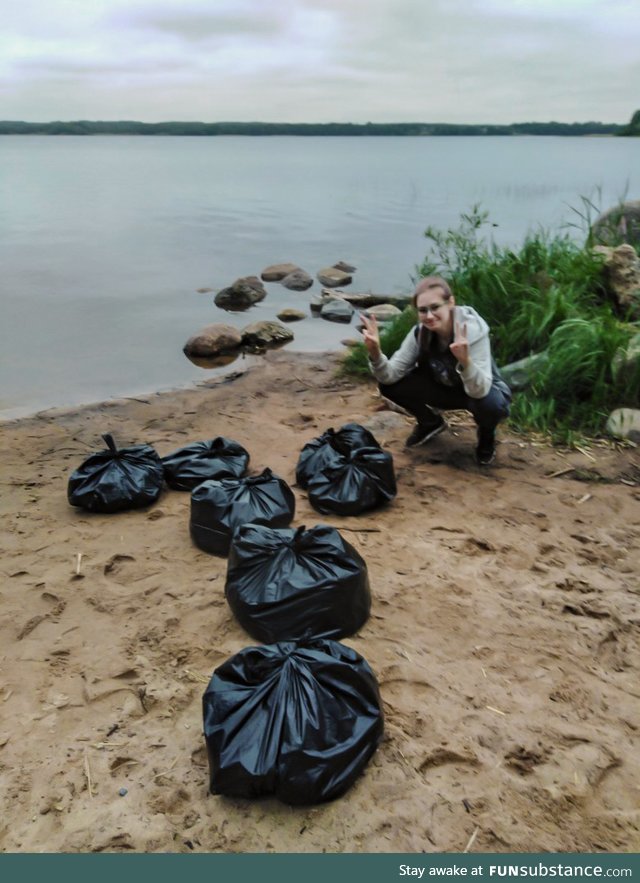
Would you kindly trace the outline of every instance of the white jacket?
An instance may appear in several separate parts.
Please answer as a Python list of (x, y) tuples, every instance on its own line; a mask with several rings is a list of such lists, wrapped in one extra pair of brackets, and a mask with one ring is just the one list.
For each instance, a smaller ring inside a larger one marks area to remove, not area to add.
[[(453, 321), (461, 326), (466, 323), (467, 336), (469, 343), (470, 361), (465, 369), (459, 362), (455, 368), (461, 378), (465, 392), (472, 398), (482, 398), (488, 394), (494, 381), (492, 357), (489, 336), (489, 328), (485, 320), (471, 306), (455, 306), (453, 312)], [(387, 386), (393, 384), (409, 373), (415, 368), (420, 352), (420, 324), (417, 331), (414, 327), (405, 338), (398, 350), (389, 359), (383, 353), (374, 361), (370, 361), (370, 367), (377, 381)], [(430, 334), (425, 325), (422, 333)]]

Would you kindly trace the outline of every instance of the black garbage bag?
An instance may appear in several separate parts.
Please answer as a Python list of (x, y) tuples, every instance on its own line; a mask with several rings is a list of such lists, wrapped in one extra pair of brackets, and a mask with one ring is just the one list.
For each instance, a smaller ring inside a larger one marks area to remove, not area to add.
[(300, 454), (296, 469), (296, 482), (301, 488), (306, 488), (310, 479), (321, 470), (325, 463), (332, 460), (334, 452), (346, 455), (355, 448), (366, 447), (381, 447), (372, 433), (364, 427), (356, 423), (347, 423), (337, 431), (330, 428), (317, 438), (305, 444)]
[(246, 449), (237, 442), (223, 437), (219, 436), (211, 440), (194, 443), (181, 448), (162, 458), (167, 485), (176, 490), (190, 491), (205, 480), (241, 477), (246, 471), (250, 457)]
[(208, 752), (211, 792), (245, 798), (274, 795), (288, 804), (313, 804), (333, 799), (344, 793), (360, 775), (379, 744), (383, 731), (383, 717), (377, 681), (367, 662), (355, 651), (333, 640), (321, 640), (304, 645), (288, 642), (244, 649), (216, 669), (203, 697), (204, 733)]
[(204, 482), (194, 489), (191, 496), (190, 532), (193, 540), (198, 547), (211, 554), (227, 555), (232, 533), (237, 526), (247, 523), (261, 524), (273, 527), (287, 527), (295, 515), (295, 497), (287, 483), (267, 469), (257, 476)]
[(318, 525), (308, 530), (304, 527), (277, 529), (246, 523), (235, 530), (230, 545), (225, 591), (228, 603), (241, 624), (253, 638), (266, 643), (323, 637), (340, 638), (355, 633), (368, 619), (371, 601), (366, 563), (354, 547), (344, 540), (336, 529), (327, 525)]
[(156, 501), (162, 490), (164, 481), (162, 461), (157, 453), (151, 446), (141, 445), (118, 449), (111, 434), (103, 434), (103, 438), (107, 445), (107, 449), (97, 452), (84, 461), (78, 469), (73, 472), (68, 481), (67, 496), (70, 504), (90, 511), (110, 513), (123, 510), (145, 507)]
[(344, 516), (355, 515), (380, 507), (394, 498), (397, 492), (392, 455), (378, 447), (364, 447), (354, 449), (345, 455), (334, 451), (328, 455), (322, 467), (309, 481), (307, 486), (309, 503), (321, 513), (330, 513)]

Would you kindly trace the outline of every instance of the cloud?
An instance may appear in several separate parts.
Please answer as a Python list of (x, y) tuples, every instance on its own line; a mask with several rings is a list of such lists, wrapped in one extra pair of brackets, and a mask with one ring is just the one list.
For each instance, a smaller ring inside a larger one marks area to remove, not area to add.
[(26, 119), (75, 118), (80, 107), (89, 119), (127, 116), (142, 119), (251, 119), (304, 121), (431, 120), (458, 122), (507, 122), (530, 119), (627, 121), (637, 101), (639, 31), (636, 1), (610, 0), (604, 12), (600, 0), (269, 0), (138, 0), (22, 0), (7, 7), (0, 36), (0, 79), (6, 116)]

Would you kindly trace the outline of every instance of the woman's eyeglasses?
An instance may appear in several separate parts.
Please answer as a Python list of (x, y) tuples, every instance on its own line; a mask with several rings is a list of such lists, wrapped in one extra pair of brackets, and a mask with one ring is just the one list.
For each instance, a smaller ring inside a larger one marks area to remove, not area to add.
[(431, 313), (435, 315), (442, 307), (446, 305), (446, 301), (428, 306), (421, 306), (417, 308), (418, 313), (426, 315), (426, 314)]

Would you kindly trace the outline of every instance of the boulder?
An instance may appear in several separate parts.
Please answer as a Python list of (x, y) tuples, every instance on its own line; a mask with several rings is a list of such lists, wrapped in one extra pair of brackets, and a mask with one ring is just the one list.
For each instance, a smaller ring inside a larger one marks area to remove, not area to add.
[(309, 304), (312, 314), (316, 315), (320, 315), (323, 306), (331, 301), (340, 300), (338, 301), (346, 302), (346, 300), (341, 293), (323, 289), (320, 296), (313, 296)]
[(617, 438), (627, 439), (635, 443), (640, 443), (640, 410), (628, 408), (621, 408), (614, 411), (610, 414), (606, 425), (606, 429), (609, 434)]
[(259, 321), (244, 328), (241, 333), (242, 344), (251, 347), (262, 347), (275, 346), (283, 344), (293, 340), (294, 336), (292, 332), (280, 323), (275, 321)]
[(535, 377), (548, 361), (548, 353), (545, 351), (540, 353), (534, 354), (500, 368), (501, 375), (512, 391), (519, 391), (529, 387)]
[(214, 301), (217, 307), (230, 311), (243, 311), (266, 297), (266, 291), (260, 280), (255, 275), (238, 279), (230, 286), (222, 290), (215, 296)]
[(289, 290), (302, 291), (306, 290), (313, 285), (313, 280), (311, 276), (303, 270), (298, 268), (287, 275), (281, 280), (281, 284)]
[(239, 348), (243, 342), (239, 330), (226, 324), (210, 324), (188, 339), (182, 351), (189, 357), (211, 358), (229, 353)]
[(375, 317), (378, 322), (382, 323), (389, 322), (397, 316), (403, 312), (396, 306), (387, 303), (373, 306), (366, 309), (366, 315)]
[(339, 295), (353, 305), (356, 309), (362, 309), (381, 304), (392, 304), (402, 309), (410, 305), (412, 299), (412, 295), (371, 294), (373, 293), (351, 293), (332, 291), (331, 292), (323, 290), (321, 294), (328, 294)]
[(331, 288), (337, 287), (350, 284), (352, 281), (352, 277), (347, 273), (334, 267), (328, 267), (317, 272), (317, 277), (321, 284)]
[(265, 281), (281, 281), (287, 276), (301, 269), (297, 265), (290, 263), (280, 263), (282, 264), (271, 265), (264, 269), (261, 274), (261, 279)]
[(603, 280), (606, 289), (620, 311), (624, 313), (630, 312), (632, 319), (640, 318), (640, 259), (634, 248), (627, 243), (616, 247), (595, 246), (594, 251), (603, 256)]
[(350, 323), (354, 313), (353, 307), (345, 301), (341, 299), (330, 300), (323, 305), (320, 311), (320, 316), (324, 319), (335, 322), (346, 323)]
[(636, 334), (630, 340), (625, 348), (619, 348), (614, 355), (612, 362), (612, 373), (615, 378), (629, 374), (633, 374), (633, 372), (640, 369), (640, 334)]
[(614, 245), (624, 242), (640, 248), (640, 200), (632, 200), (620, 204), (606, 211), (597, 218), (592, 227), (592, 236), (594, 242), (606, 245)]
[(292, 322), (302, 320), (307, 318), (307, 314), (299, 310), (291, 308), (285, 308), (277, 314), (277, 318), (284, 322)]
[(357, 268), (349, 263), (340, 260), (333, 265), (333, 268), (344, 272), (348, 274), (351, 274), (355, 272)]

